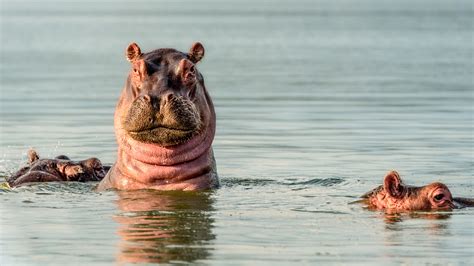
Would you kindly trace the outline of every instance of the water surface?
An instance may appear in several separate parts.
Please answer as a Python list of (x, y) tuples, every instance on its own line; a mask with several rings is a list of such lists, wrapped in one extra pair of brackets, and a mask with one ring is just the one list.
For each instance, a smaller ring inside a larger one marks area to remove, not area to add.
[(454, 195), (473, 196), (473, 96), (472, 3), (468, 1), (285, 1), (133, 1), (9, 1), (1, 1), (0, 172), (4, 177), (25, 163), (27, 150), (32, 146), (45, 158), (65, 153), (76, 160), (94, 156), (106, 163), (114, 163), (116, 147), (113, 130), (113, 110), (129, 67), (123, 55), (128, 42), (137, 41), (145, 52), (160, 47), (173, 47), (186, 52), (194, 41), (202, 41), (207, 54), (199, 66), (216, 106), (218, 124), (214, 147), (222, 186), (219, 190), (201, 193), (125, 192), (91, 193), (94, 184), (46, 184), (0, 193), (0, 265), (95, 265), (132, 262), (194, 262), (219, 265), (226, 264), (403, 263), (470, 264), (474, 262), (474, 210), (462, 209), (447, 213), (419, 213), (392, 215), (365, 210), (358, 204), (347, 204), (379, 184), (387, 170), (397, 169), (409, 184), (420, 185), (439, 180), (449, 185)]

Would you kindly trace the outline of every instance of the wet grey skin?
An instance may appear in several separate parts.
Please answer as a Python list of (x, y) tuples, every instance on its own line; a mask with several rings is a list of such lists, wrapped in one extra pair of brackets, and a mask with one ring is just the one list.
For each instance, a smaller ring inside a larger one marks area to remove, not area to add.
[(35, 150), (30, 150), (28, 153), (28, 165), (22, 168), (11, 176), (7, 178), (7, 182), (11, 187), (15, 187), (30, 183), (39, 182), (56, 182), (73, 181), (80, 182), (99, 181), (103, 179), (110, 167), (108, 166), (103, 166), (100, 160), (96, 158), (90, 158), (80, 161), (74, 161), (64, 155), (60, 155), (52, 159), (41, 159)]

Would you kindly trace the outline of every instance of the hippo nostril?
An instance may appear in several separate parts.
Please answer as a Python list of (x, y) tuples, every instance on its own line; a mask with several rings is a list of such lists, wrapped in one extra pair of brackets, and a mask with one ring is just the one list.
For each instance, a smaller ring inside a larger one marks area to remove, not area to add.
[(442, 194), (439, 194), (435, 196), (434, 195), (434, 199), (437, 201), (441, 201), (444, 197), (444, 194), (440, 193)]
[(168, 94), (167, 96), (166, 94), (166, 99), (167, 101), (171, 101), (173, 98), (174, 97), (173, 94)]
[(149, 103), (150, 101), (151, 103), (151, 99), (149, 95), (144, 95), (142, 96), (143, 100), (144, 100)]

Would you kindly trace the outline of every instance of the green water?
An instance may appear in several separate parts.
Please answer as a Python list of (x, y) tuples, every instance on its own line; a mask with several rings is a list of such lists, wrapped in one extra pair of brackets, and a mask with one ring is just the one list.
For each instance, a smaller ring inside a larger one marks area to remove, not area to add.
[(50, 1), (24, 1), (2, 0), (1, 5), (0, 86), (0, 176), (6, 176), (25, 163), (27, 150), (33, 146), (44, 158), (65, 154), (76, 160), (94, 156), (109, 164), (114, 162), (116, 147), (113, 130), (113, 110), (129, 67), (123, 53), (128, 43), (135, 41), (146, 51), (161, 47), (172, 47), (186, 51), (194, 41), (202, 41), (207, 54), (199, 66), (216, 106), (217, 130), (214, 147), (222, 187), (216, 191), (200, 193), (165, 193), (151, 191), (94, 193), (92, 184), (44, 184), (0, 192), (0, 265), (108, 265), (138, 262), (159, 263), (189, 262), (218, 265), (355, 264), (474, 264), (474, 209), (461, 209), (446, 213), (385, 214), (366, 210), (360, 204), (349, 204), (362, 194), (380, 184), (385, 172), (397, 169), (408, 184), (419, 185), (440, 181), (446, 183), (455, 196), (473, 196), (473, 175), (474, 169), (472, 3), (468, 1), (284, 1)]

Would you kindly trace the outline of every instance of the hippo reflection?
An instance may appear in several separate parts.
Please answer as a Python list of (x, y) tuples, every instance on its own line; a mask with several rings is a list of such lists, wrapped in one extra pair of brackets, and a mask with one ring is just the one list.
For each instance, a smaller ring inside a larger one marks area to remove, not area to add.
[(120, 245), (120, 251), (116, 261), (120, 265), (130, 263), (167, 263), (171, 261), (178, 262), (192, 262), (208, 258), (210, 254), (206, 244), (215, 238), (212, 229), (214, 221), (211, 217), (213, 200), (210, 193), (204, 192), (163, 192), (152, 190), (138, 190), (134, 191), (117, 191), (119, 197), (116, 203), (121, 213), (113, 217), (119, 224), (118, 234), (121, 238)]
[(23, 184), (34, 182), (76, 181), (80, 182), (95, 181), (99, 181), (103, 179), (106, 174), (109, 167), (103, 166), (100, 160), (96, 158), (91, 158), (80, 161), (73, 161), (68, 157), (64, 155), (57, 156), (53, 159), (40, 159), (38, 153), (34, 150), (30, 150), (28, 153), (28, 165), (22, 168), (18, 172), (7, 178), (8, 184), (12, 187), (19, 186)]
[(450, 191), (446, 185), (438, 182), (419, 187), (405, 185), (396, 171), (391, 171), (384, 177), (384, 184), (370, 191), (362, 196), (363, 200), (362, 201), (368, 204), (369, 208), (376, 209), (384, 209), (392, 211), (405, 211), (428, 210), (449, 210), (462, 207), (474, 206), (474, 199), (453, 197)]

